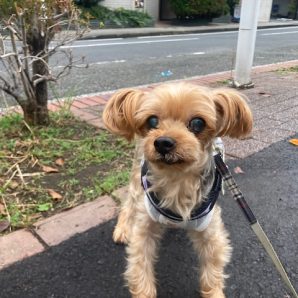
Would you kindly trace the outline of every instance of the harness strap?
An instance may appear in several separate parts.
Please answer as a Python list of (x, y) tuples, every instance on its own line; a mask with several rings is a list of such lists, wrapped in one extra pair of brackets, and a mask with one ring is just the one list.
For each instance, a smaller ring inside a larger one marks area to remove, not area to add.
[(278, 256), (273, 247), (266, 234), (260, 225), (252, 211), (245, 200), (243, 195), (235, 181), (227, 166), (224, 162), (222, 158), (220, 153), (214, 156), (216, 166), (226, 185), (231, 192), (236, 202), (237, 202), (243, 213), (249, 222), (252, 229), (256, 235), (274, 264), (277, 270), (281, 276), (284, 282), (288, 288), (295, 298), (298, 298), (298, 296)]
[[(190, 221), (195, 220), (201, 218), (205, 216), (211, 212), (219, 196), (220, 190), (221, 192), (222, 180), (219, 172), (216, 168), (215, 173), (214, 181), (211, 189), (206, 199), (197, 207), (191, 212)], [(148, 163), (144, 160), (142, 164), (141, 171), (141, 182), (147, 196), (150, 202), (155, 209), (161, 214), (167, 218), (173, 221), (182, 222), (183, 218), (178, 214), (175, 213), (169, 209), (160, 207), (160, 201), (156, 193), (152, 191), (148, 191), (151, 185), (147, 178), (148, 170)]]

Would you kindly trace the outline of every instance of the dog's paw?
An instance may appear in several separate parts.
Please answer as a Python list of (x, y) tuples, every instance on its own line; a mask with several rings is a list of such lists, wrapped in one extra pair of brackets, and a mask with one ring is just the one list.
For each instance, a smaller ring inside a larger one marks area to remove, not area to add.
[(139, 294), (141, 295), (132, 295), (132, 298), (156, 298), (156, 296), (150, 296), (143, 294)]
[(223, 291), (221, 290), (223, 289), (218, 289), (210, 291), (208, 293), (204, 292), (202, 293), (201, 297), (206, 298), (224, 298), (226, 297)]
[(137, 295), (133, 290), (131, 293), (132, 298), (156, 298), (157, 296), (157, 292), (155, 287), (153, 287), (148, 290), (150, 291), (146, 290), (145, 292), (139, 292)]
[(116, 226), (113, 233), (113, 241), (118, 244), (127, 244), (128, 242), (127, 233), (121, 228), (117, 226)]

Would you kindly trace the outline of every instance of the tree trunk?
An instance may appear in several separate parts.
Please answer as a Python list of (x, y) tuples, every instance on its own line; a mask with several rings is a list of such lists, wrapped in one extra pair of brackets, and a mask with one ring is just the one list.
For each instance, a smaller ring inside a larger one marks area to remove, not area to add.
[(30, 125), (36, 125), (47, 126), (49, 123), (49, 115), (47, 105), (38, 105), (37, 103), (33, 102), (32, 103), (28, 103), (22, 107), (23, 109), (24, 116), (24, 120)]
[[(48, 91), (47, 80), (38, 83), (34, 88), (34, 95), (35, 93), (34, 103), (29, 103), (26, 107), (24, 113), (25, 120), (34, 125), (48, 125), (50, 121), (48, 109), (47, 105), (48, 99)], [(33, 78), (36, 78), (48, 75), (48, 71), (47, 66), (42, 60), (35, 60), (32, 65)], [(39, 40), (34, 42), (32, 46), (34, 48), (32, 51), (34, 55), (43, 56), (45, 47), (45, 42), (41, 37)], [(44, 58), (45, 62), (48, 63), (47, 58)]]
[[(47, 106), (48, 96), (48, 90), (47, 81), (42, 81), (36, 85), (34, 91), (35, 95), (36, 107), (34, 108), (34, 112), (40, 113), (40, 115), (36, 115), (34, 124), (39, 125), (48, 125), (49, 123), (49, 115)], [(42, 76), (47, 75), (48, 75), (48, 71), (43, 61), (38, 60), (33, 62), (33, 76), (37, 74)]]

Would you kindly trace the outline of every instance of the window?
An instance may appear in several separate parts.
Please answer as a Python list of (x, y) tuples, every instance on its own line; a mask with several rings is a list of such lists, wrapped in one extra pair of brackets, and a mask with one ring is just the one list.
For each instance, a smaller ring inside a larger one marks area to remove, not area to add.
[(135, 8), (144, 8), (144, 0), (135, 0)]

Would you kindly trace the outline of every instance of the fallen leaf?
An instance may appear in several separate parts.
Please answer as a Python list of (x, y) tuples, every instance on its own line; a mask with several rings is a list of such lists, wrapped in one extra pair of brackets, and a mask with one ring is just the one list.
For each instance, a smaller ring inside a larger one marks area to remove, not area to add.
[(234, 173), (237, 174), (244, 174), (244, 171), (238, 166), (234, 168)]
[(6, 215), (5, 205), (4, 207), (4, 205), (0, 203), (0, 215)]
[(294, 145), (297, 146), (298, 146), (298, 139), (290, 139), (289, 142)]
[(37, 210), (41, 212), (47, 211), (51, 209), (52, 208), (52, 204), (50, 203), (46, 203), (38, 205)]
[(263, 91), (261, 91), (258, 93), (264, 97), (269, 97), (272, 95), (270, 94), (269, 94)]
[(58, 158), (55, 162), (55, 164), (59, 166), (63, 166), (65, 162), (64, 161), (62, 158)]
[(19, 184), (19, 183), (15, 181), (11, 181), (9, 184), (9, 188), (13, 190), (17, 188), (18, 188)]
[(35, 214), (28, 216), (28, 222), (35, 220), (37, 220), (42, 217), (42, 215), (38, 213), (36, 214)]
[(10, 225), (10, 222), (6, 220), (2, 220), (4, 221), (0, 221), (0, 232), (2, 232), (6, 230)]
[(61, 200), (62, 200), (63, 196), (52, 189), (48, 189), (48, 192), (50, 196), (51, 196), (53, 200), (58, 200), (56, 201)]
[(60, 171), (56, 168), (55, 168), (48, 166), (42, 166), (42, 170), (47, 173), (56, 173)]

